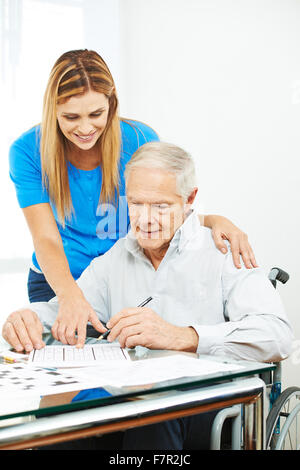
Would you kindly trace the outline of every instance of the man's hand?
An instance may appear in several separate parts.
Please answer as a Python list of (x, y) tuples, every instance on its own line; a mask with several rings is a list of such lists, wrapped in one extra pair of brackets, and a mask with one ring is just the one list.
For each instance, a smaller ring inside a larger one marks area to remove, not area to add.
[(16, 351), (20, 352), (24, 350), (29, 353), (33, 349), (40, 349), (46, 345), (42, 340), (43, 326), (36, 313), (28, 309), (20, 309), (10, 314), (3, 326), (2, 333), (3, 337)]
[[(90, 321), (94, 328), (99, 331), (99, 335), (107, 330), (98, 318), (97, 314), (85, 298), (80, 290), (77, 290), (66, 297), (61, 297), (59, 300), (59, 311), (56, 319), (51, 329), (53, 337), (64, 344), (77, 345), (77, 347), (83, 347), (85, 343), (87, 322)], [(77, 331), (77, 340), (75, 334)]]
[(112, 330), (108, 337), (108, 341), (113, 341), (118, 338), (121, 347), (133, 348), (138, 345), (146, 347), (150, 349), (162, 349), (196, 352), (198, 344), (198, 336), (195, 330), (191, 327), (179, 327), (171, 324), (165, 321), (151, 309), (146, 307), (140, 308), (132, 308), (124, 309), (110, 319), (106, 326)]

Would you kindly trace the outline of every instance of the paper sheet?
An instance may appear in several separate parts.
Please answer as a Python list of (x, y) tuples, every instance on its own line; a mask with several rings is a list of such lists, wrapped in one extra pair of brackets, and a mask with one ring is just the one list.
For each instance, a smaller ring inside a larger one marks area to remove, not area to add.
[(127, 362), (122, 363), (122, 365), (112, 364), (108, 367), (104, 364), (98, 367), (81, 369), (80, 374), (87, 377), (92, 374), (100, 376), (106, 385), (112, 385), (117, 387), (149, 384), (185, 377), (206, 376), (210, 374), (241, 370), (243, 367), (241, 365), (188, 357), (188, 356), (178, 354), (164, 357)]
[(0, 364), (0, 398), (4, 396), (14, 397), (14, 395), (29, 396), (44, 395), (55, 394), (99, 386), (103, 383), (101, 376), (96, 377), (92, 374), (84, 377), (76, 375), (76, 370), (68, 371), (63, 371), (32, 366), (22, 363), (17, 363), (13, 364)]
[(104, 362), (115, 362), (130, 360), (127, 350), (121, 348), (118, 343), (108, 343), (100, 344), (87, 344), (82, 348), (76, 348), (76, 346), (64, 345), (46, 346), (39, 350), (34, 350), (30, 353), (28, 361), (29, 364), (37, 365), (43, 367), (76, 367), (100, 365)]
[(80, 367), (72, 369), (49, 369), (35, 366), (33, 363), (29, 364), (19, 363), (4, 365), (0, 363), (0, 398), (4, 396), (27, 395), (47, 395), (92, 388), (109, 385), (118, 387), (150, 384), (185, 377), (206, 376), (210, 374), (240, 370), (244, 366), (215, 361), (193, 358), (178, 354), (159, 358), (147, 359), (135, 361), (126, 360), (118, 361), (103, 361), (99, 365), (91, 367)]

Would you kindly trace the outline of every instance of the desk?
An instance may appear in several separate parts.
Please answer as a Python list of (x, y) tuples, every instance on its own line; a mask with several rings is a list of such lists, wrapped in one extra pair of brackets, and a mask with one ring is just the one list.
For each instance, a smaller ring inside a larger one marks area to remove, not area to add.
[[(118, 388), (106, 387), (111, 396), (71, 403), (70, 401), (76, 392), (54, 395), (44, 397), (38, 404), (14, 413), (2, 413), (0, 417), (0, 449), (24, 449), (101, 434), (118, 431), (181, 417), (238, 405), (243, 408), (242, 419), (243, 432), (241, 438), (244, 449), (264, 449), (265, 429), (264, 403), (265, 397), (265, 385), (258, 375), (275, 368), (272, 364), (238, 361), (243, 365), (243, 369), (195, 377), (187, 377), (143, 386)], [(141, 357), (134, 351), (130, 351), (131, 360), (143, 360), (173, 353), (170, 351), (148, 351)], [(22, 417), (31, 421), (20, 423), (14, 423), (14, 419)]]

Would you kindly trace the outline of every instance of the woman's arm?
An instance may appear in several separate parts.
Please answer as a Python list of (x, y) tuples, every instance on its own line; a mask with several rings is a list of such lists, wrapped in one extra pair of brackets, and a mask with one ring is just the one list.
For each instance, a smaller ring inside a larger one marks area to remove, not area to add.
[(214, 241), (217, 248), (224, 253), (228, 252), (224, 240), (228, 240), (231, 246), (231, 250), (233, 258), (234, 264), (237, 268), (241, 268), (240, 259), (240, 255), (241, 255), (246, 268), (250, 269), (253, 267), (258, 267), (253, 251), (248, 241), (248, 236), (231, 222), (231, 221), (224, 217), (219, 215), (199, 215), (199, 217), (201, 224), (209, 228), (211, 228)]
[[(70, 289), (76, 289), (77, 286), (74, 279), (71, 274), (67, 260), (64, 251), (62, 242), (51, 207), (48, 203), (31, 205), (23, 209), (24, 214), (31, 233), (38, 261), (47, 280), (56, 294), (59, 298)], [(52, 269), (52, 265), (55, 266), (55, 270)]]
[[(52, 328), (52, 333), (54, 338), (66, 344), (76, 344), (80, 347), (84, 345), (86, 334), (86, 325), (89, 320), (100, 333), (106, 331), (98, 318), (96, 313), (86, 300), (81, 290), (75, 281), (70, 271), (67, 259), (65, 255), (62, 242), (51, 207), (49, 203), (41, 203), (24, 208), (23, 211), (31, 233), (36, 254), (39, 264), (46, 279), (58, 298), (60, 308), (56, 319)], [(76, 341), (75, 335), (76, 331), (78, 337)]]

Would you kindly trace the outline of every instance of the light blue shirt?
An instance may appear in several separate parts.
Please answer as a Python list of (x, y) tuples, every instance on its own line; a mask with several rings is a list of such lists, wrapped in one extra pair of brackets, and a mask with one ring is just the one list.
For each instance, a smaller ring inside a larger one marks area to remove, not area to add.
[[(21, 208), (41, 203), (50, 203), (56, 220), (72, 275), (77, 279), (85, 268), (90, 264), (91, 260), (109, 250), (118, 239), (126, 235), (129, 225), (128, 211), (125, 196), (124, 168), (126, 164), (137, 149), (146, 142), (158, 140), (158, 136), (149, 126), (136, 121), (120, 120), (122, 139), (121, 154), (120, 158), (119, 203), (117, 208), (110, 206), (101, 210), (98, 206), (102, 182), (102, 171), (100, 166), (93, 170), (89, 171), (77, 169), (69, 162), (68, 167), (69, 184), (74, 212), (71, 220), (67, 220), (64, 230), (59, 222), (55, 207), (49, 199), (49, 195), (42, 185), (40, 147), (40, 126), (36, 126), (23, 134), (11, 145), (9, 157), (10, 176), (15, 186), (18, 201)], [(35, 253), (33, 253), (32, 260), (34, 267), (40, 270)]]
[[(87, 300), (92, 306), (102, 321), (106, 323), (110, 318), (124, 308), (136, 306), (151, 295), (154, 299), (146, 306), (151, 308), (166, 321), (177, 326), (192, 326), (198, 333), (198, 353), (226, 355), (240, 359), (262, 361), (277, 361), (287, 357), (291, 349), (292, 331), (279, 295), (261, 268), (249, 269), (244, 268), (238, 269), (234, 266), (230, 250), (224, 255), (216, 248), (209, 229), (202, 227), (196, 214), (192, 213), (185, 221), (175, 234), (164, 257), (156, 271), (130, 230), (126, 238), (121, 239), (104, 255), (93, 260), (77, 281)], [(58, 302), (56, 297), (47, 303), (41, 302), (30, 304), (29, 308), (37, 313), (44, 325), (46, 333), (50, 331), (58, 312)]]

